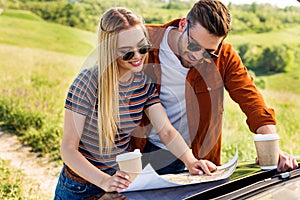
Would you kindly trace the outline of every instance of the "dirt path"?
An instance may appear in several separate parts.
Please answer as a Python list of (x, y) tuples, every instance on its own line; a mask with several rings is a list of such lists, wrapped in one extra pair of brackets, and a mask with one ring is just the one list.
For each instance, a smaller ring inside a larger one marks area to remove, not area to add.
[(0, 159), (5, 160), (9, 160), (12, 167), (22, 170), (25, 175), (25, 178), (32, 179), (33, 183), (30, 187), (32, 188), (26, 188), (34, 191), (38, 191), (45, 195), (53, 198), (54, 193), (57, 180), (61, 167), (57, 167), (53, 164), (48, 162), (47, 158), (41, 158), (37, 157), (37, 154), (30, 152), (30, 147), (26, 147), (21, 144), (17, 136), (9, 133), (3, 132), (0, 129)]

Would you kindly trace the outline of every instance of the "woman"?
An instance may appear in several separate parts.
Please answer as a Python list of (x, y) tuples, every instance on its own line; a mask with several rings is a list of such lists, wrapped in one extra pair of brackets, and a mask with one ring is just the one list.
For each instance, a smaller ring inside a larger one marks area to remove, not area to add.
[(147, 114), (153, 125), (157, 129), (161, 139), (171, 152), (182, 160), (192, 174), (198, 174), (203, 171), (208, 174), (217, 168), (214, 164), (206, 160), (197, 160), (192, 154), (180, 135), (171, 125), (160, 103), (155, 86), (142, 70), (144, 63), (147, 59), (147, 54), (151, 46), (147, 38), (147, 34), (141, 18), (135, 15), (131, 11), (124, 8), (110, 8), (103, 16), (100, 22), (98, 34), (99, 57), (97, 66), (82, 71), (74, 81), (69, 90), (66, 102), (64, 133), (61, 146), (61, 154), (64, 165), (57, 185), (55, 199), (68, 199), (84, 198), (105, 192), (119, 192), (127, 188), (130, 183), (128, 174), (118, 170), (115, 160), (116, 156), (129, 150), (130, 133), (137, 127), (141, 120), (143, 112)]

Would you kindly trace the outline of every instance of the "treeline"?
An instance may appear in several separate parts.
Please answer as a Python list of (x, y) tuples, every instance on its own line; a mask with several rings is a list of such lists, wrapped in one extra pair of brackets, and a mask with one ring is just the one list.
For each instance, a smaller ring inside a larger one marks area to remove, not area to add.
[[(185, 17), (187, 13), (194, 3), (194, 0), (187, 1), (171, 0), (167, 2), (163, 0), (120, 0), (116, 1), (98, 0), (6, 0), (0, 0), (0, 8), (7, 8), (29, 10), (39, 16), (44, 20), (86, 30), (94, 32), (96, 31), (100, 17), (104, 11), (113, 6), (124, 6), (130, 8), (135, 12), (143, 16), (146, 23), (164, 23), (172, 19), (180, 17)], [(291, 7), (280, 8), (267, 4), (258, 4), (256, 3), (241, 5), (230, 4), (228, 6), (233, 16), (232, 26), (232, 30), (231, 34), (238, 34), (261, 33), (275, 31), (300, 24), (300, 7)], [(251, 44), (244, 44), (237, 47), (241, 57), (247, 67), (252, 70), (257, 74), (262, 74), (284, 72), (290, 63), (294, 60), (295, 54), (299, 53), (299, 48), (293, 49), (295, 47), (279, 46), (255, 46)]]
[(276, 45), (265, 47), (265, 46), (249, 44), (243, 44), (237, 47), (240, 55), (244, 63), (248, 69), (255, 71), (256, 74), (260, 74), (265, 75), (277, 73), (281, 72), (285, 72), (290, 65), (295, 59), (295, 52), (299, 51), (299, 47), (293, 47), (285, 45)]
[(146, 23), (163, 23), (173, 18), (179, 17), (183, 17), (183, 15), (178, 15), (178, 10), (182, 10), (184, 8), (186, 11), (194, 4), (190, 1), (180, 3), (173, 0), (175, 3), (166, 3), (161, 0), (120, 0), (116, 1), (98, 0), (22, 0), (0, 0), (0, 7), (15, 9), (29, 10), (39, 16), (44, 20), (69, 26), (95, 32), (102, 14), (109, 8), (113, 6), (124, 6), (131, 9), (138, 14), (143, 16)]
[(229, 3), (228, 7), (229, 7), (233, 16), (232, 27), (232, 34), (251, 33), (258, 33), (269, 32), (278, 30), (298, 24), (300, 24), (300, 7), (296, 7), (290, 6), (284, 8), (280, 8), (273, 6), (269, 4), (259, 4), (255, 3), (242, 5), (236, 5)]
[[(103, 12), (112, 6), (126, 6), (144, 17), (146, 23), (163, 23), (174, 18), (180, 17), (184, 17), (192, 6), (194, 2), (194, 0), (187, 1), (171, 0), (167, 2), (163, 0), (120, 0), (116, 1), (98, 0), (14, 0), (0, 0), (0, 7), (29, 10), (36, 14), (45, 20), (91, 31), (95, 31), (98, 24), (98, 21)], [(272, 31), (284, 28), (296, 24), (300, 24), (300, 8), (292, 7), (280, 8), (272, 6), (269, 4), (261, 4), (253, 3), (249, 5), (236, 5), (230, 3), (228, 6), (233, 15), (232, 34), (239, 33), (259, 33)]]

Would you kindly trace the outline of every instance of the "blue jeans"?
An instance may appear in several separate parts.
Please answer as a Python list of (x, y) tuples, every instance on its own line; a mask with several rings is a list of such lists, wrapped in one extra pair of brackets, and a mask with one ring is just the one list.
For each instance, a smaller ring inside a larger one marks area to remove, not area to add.
[(185, 167), (184, 163), (171, 153), (168, 151), (160, 148), (148, 141), (147, 142), (143, 152), (142, 160), (143, 164), (143, 169), (149, 162), (153, 168), (159, 175), (168, 174), (175, 174), (184, 171)]
[(94, 185), (95, 184), (87, 183), (85, 184), (77, 182), (71, 179), (66, 175), (64, 171), (64, 166), (59, 177), (55, 192), (54, 200), (69, 200), (94, 199), (98, 199), (104, 194), (104, 190)]

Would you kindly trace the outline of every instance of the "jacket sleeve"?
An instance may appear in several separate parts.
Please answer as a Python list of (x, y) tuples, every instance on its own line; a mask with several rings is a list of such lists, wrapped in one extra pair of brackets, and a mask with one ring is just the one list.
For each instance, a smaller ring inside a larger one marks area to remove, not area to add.
[(255, 132), (260, 126), (272, 124), (275, 125), (276, 123), (274, 110), (272, 108), (268, 108), (263, 98), (263, 97), (254, 83), (253, 77), (251, 77), (246, 68), (243, 64), (240, 57), (238, 55), (233, 49), (231, 45), (227, 44), (223, 46), (223, 49), (220, 55), (219, 64), (220, 64), (225, 87), (233, 101), (239, 104), (240, 107), (247, 117), (246, 121), (251, 131), (255, 133)]

